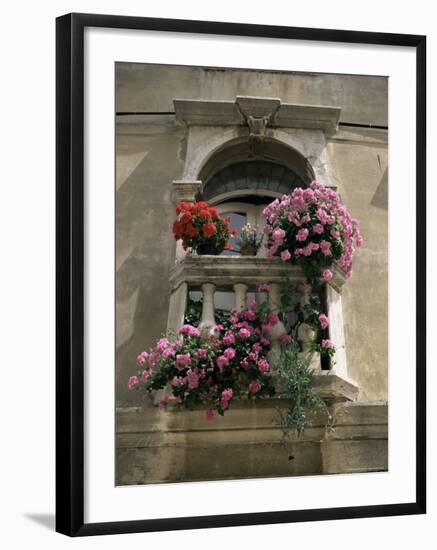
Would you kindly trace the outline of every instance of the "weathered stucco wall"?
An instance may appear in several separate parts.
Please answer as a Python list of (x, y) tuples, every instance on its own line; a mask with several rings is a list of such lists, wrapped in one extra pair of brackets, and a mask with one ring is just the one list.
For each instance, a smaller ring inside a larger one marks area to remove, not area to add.
[(243, 95), (281, 98), (282, 103), (292, 103), (342, 107), (341, 122), (387, 126), (388, 110), (387, 79), (382, 77), (373, 77), (308, 73), (298, 73), (173, 66), (134, 64), (117, 64), (117, 89), (116, 112), (174, 112), (173, 99), (177, 98), (234, 101), (237, 95)]

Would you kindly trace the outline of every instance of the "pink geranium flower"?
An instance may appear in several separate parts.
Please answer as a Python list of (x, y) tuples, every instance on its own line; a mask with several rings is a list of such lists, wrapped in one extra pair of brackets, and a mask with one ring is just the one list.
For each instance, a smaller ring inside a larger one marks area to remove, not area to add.
[(309, 233), (308, 229), (304, 228), (302, 229), (301, 229), (297, 232), (296, 239), (298, 241), (305, 241), (307, 238)]
[(266, 360), (268, 359), (262, 359), (258, 361), (258, 367), (260, 371), (260, 372), (264, 373), (269, 371), (270, 367), (269, 362)]
[(287, 334), (282, 334), (280, 338), (280, 343), (284, 346), (291, 344), (292, 340), (292, 338), (291, 336)]
[(327, 349), (329, 349), (334, 347), (332, 341), (329, 339), (323, 339), (321, 343), (321, 347)]
[(236, 355), (236, 350), (233, 348), (226, 348), (223, 353), (223, 354), (228, 360), (232, 360)]
[(235, 340), (235, 337), (233, 333), (229, 331), (230, 332), (227, 332), (223, 338), (223, 343), (228, 346), (234, 344)]
[(291, 254), (290, 254), (289, 250), (285, 249), (287, 250), (282, 251), (280, 256), (283, 261), (287, 261), (291, 258)]
[(259, 381), (257, 380), (256, 380), (249, 383), (248, 388), (250, 393), (254, 394), (258, 393), (261, 388), (261, 385)]
[(241, 328), (238, 333), (238, 334), (242, 339), (246, 339), (250, 337), (250, 331), (246, 328)]
[(196, 389), (199, 385), (199, 377), (198, 373), (190, 369), (190, 370), (187, 371), (187, 380), (189, 389)]
[(279, 322), (279, 318), (276, 312), (271, 312), (268, 317), (268, 321), (270, 325), (274, 326), (275, 325)]
[(325, 314), (321, 313), (318, 317), (321, 327), (324, 331), (329, 325), (329, 319)]
[(217, 363), (218, 367), (220, 370), (221, 372), (224, 368), (224, 367), (228, 366), (229, 363), (229, 359), (224, 355), (220, 355), (217, 359)]

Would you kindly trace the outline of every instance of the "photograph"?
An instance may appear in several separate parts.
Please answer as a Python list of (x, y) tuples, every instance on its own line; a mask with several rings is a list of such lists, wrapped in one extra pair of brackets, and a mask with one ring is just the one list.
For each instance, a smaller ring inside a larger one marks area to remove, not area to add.
[(388, 176), (389, 170), (388, 116), (389, 112), (389, 78), (385, 75), (342, 74), (143, 63), (120, 61), (115, 62), (115, 170), (115, 486), (286, 477), (388, 472), (389, 348)]
[(2, 548), (56, 550), (119, 549), (264, 550), (274, 544), (294, 548), (377, 550), (388, 542), (398, 550), (432, 547), (437, 523), (437, 477), (428, 474), (437, 459), (436, 418), (437, 349), (432, 342), (437, 300), (437, 263), (426, 225), (432, 227), (437, 185), (427, 185), (427, 152), (437, 148), (437, 125), (428, 122), (437, 91), (437, 29), (424, 0), (405, 11), (394, 0), (361, 9), (344, 0), (296, 5), (275, 1), (201, 3), (195, 1), (61, 1), (54, 3), (8, 3), (3, 15), (3, 144), (2, 249), (4, 258), (2, 308), (3, 421)]

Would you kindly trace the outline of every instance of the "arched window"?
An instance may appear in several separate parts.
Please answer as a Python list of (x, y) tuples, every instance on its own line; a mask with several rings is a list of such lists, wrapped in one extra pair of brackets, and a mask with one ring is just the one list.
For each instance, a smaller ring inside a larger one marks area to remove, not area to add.
[[(203, 191), (203, 198), (210, 204), (217, 206), (220, 214), (230, 218), (230, 225), (239, 232), (246, 223), (250, 223), (252, 227), (257, 227), (260, 234), (265, 223), (261, 215), (263, 209), (274, 199), (288, 193), (296, 186), (306, 186), (310, 180), (301, 176), (290, 168), (281, 163), (265, 160), (246, 160), (228, 165), (218, 170), (205, 181)], [(239, 250), (235, 238), (232, 251), (225, 251), (222, 255), (239, 255)], [(257, 254), (257, 256), (265, 257), (265, 250), (262, 245)]]

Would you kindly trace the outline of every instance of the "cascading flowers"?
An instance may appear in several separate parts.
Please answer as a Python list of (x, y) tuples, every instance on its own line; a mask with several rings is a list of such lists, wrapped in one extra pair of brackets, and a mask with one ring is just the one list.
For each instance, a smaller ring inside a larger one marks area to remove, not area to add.
[(355, 250), (363, 244), (358, 221), (351, 216), (346, 206), (341, 203), (337, 193), (320, 182), (315, 181), (307, 188), (296, 188), (288, 195), (274, 201), (264, 209), (262, 215), (266, 222), (265, 232), (267, 236), (267, 257), (278, 256), (285, 262), (301, 266), (308, 282), (307, 299), (300, 306), (301, 321), (311, 327), (315, 333), (314, 350), (331, 357), (335, 354), (334, 345), (327, 335), (330, 320), (322, 310), (320, 297), (321, 289), (320, 280), (329, 281), (334, 277), (331, 267), (335, 260), (349, 278), (352, 274), (352, 262)]
[(216, 413), (222, 416), (236, 397), (246, 396), (250, 398), (272, 396), (275, 392), (270, 370), (270, 365), (267, 355), (270, 349), (270, 342), (268, 337), (278, 320), (277, 314), (268, 310), (265, 304), (258, 305), (254, 300), (248, 308), (239, 312), (233, 309), (229, 321), (222, 325), (218, 325), (207, 337), (201, 334), (198, 328), (187, 324), (182, 326), (179, 331), (182, 339), (161, 338), (153, 348), (140, 354), (137, 359), (138, 374), (130, 377), (128, 383), (129, 389), (140, 388), (150, 393), (168, 387), (171, 392), (157, 403), (161, 408), (172, 402), (188, 409), (198, 406), (206, 407), (208, 419), (212, 419)]
[(335, 260), (350, 278), (352, 274), (352, 260), (356, 248), (362, 246), (363, 242), (358, 221), (352, 218), (345, 205), (341, 203), (337, 193), (320, 182), (315, 181), (307, 188), (295, 188), (290, 195), (285, 195), (280, 199), (275, 200), (264, 209), (262, 215), (266, 221), (265, 231), (268, 237), (267, 248), (268, 257), (280, 256), (282, 260), (301, 266), (308, 279), (313, 279), (321, 276), (328, 281), (333, 278), (330, 267)]

